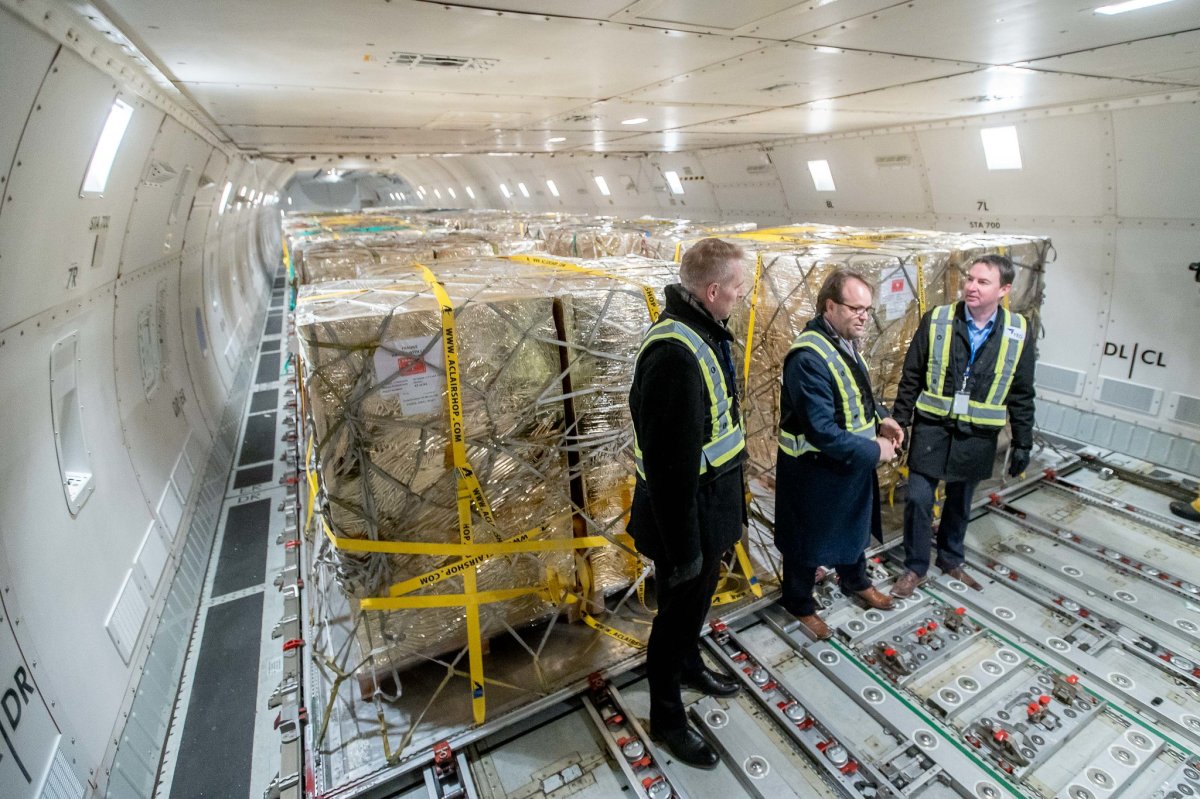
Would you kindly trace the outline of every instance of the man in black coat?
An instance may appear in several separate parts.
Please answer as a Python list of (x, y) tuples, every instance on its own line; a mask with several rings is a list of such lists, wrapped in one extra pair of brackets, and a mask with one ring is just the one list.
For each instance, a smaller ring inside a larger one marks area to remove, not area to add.
[(876, 609), (890, 609), (892, 600), (872, 585), (866, 570), (865, 550), (872, 536), (881, 537), (877, 465), (891, 460), (903, 439), (903, 431), (874, 400), (866, 365), (857, 349), (873, 307), (872, 291), (863, 276), (842, 268), (828, 276), (817, 296), (818, 315), (808, 323), (785, 358), (781, 388), (779, 454), (776, 477), (775, 541), (783, 557), (782, 606), (795, 616), (813, 638), (828, 639), (832, 633), (818, 613), (814, 593), (816, 568), (823, 564), (836, 566), (841, 591)]
[(946, 496), (937, 533), (937, 564), (943, 572), (979, 591), (979, 584), (964, 568), (964, 541), (971, 502), (978, 482), (991, 476), (997, 449), (997, 438), (1006, 421), (1011, 424), (1012, 438), (1009, 475), (1020, 475), (1029, 464), (1034, 422), (1035, 341), (1025, 319), (1001, 306), (1016, 276), (1012, 261), (1001, 255), (984, 255), (972, 264), (965, 278), (962, 302), (931, 309), (922, 319), (907, 352), (893, 413), (900, 425), (912, 424), (911, 446), (908, 458), (909, 478), (904, 522), (905, 572), (892, 587), (893, 597), (908, 597), (925, 580), (930, 563), (934, 493), (940, 479), (946, 482)]
[(718, 580), (722, 556), (739, 540), (746, 518), (742, 465), (746, 455), (731, 345), (733, 338), (725, 323), (745, 291), (745, 269), (741, 247), (716, 239), (705, 239), (692, 246), (682, 258), (679, 283), (665, 288), (665, 311), (648, 332), (639, 352), (629, 398), (638, 471), (628, 527), (639, 551), (653, 560), (658, 607), (647, 648), (651, 732), (681, 761), (704, 768), (716, 767), (718, 755), (687, 721), (681, 696), (681, 684), (713, 696), (732, 696), (738, 689), (736, 680), (708, 669), (701, 658), (698, 642)]

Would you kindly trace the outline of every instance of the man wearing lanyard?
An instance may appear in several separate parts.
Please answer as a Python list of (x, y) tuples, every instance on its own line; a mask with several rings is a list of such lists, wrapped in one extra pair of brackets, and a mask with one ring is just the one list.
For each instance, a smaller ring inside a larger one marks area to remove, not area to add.
[(1000, 305), (1010, 290), (1016, 272), (1011, 261), (1002, 255), (984, 255), (973, 262), (966, 276), (962, 302), (931, 309), (923, 318), (907, 352), (892, 416), (903, 426), (912, 424), (908, 487), (904, 521), (905, 571), (893, 586), (892, 596), (906, 598), (925, 580), (930, 563), (933, 505), (938, 481), (946, 482), (946, 497), (937, 534), (937, 564), (943, 572), (979, 591), (979, 583), (964, 570), (964, 541), (970, 506), (977, 483), (992, 475), (999, 433), (1007, 421), (1012, 427), (1012, 448), (1008, 474), (1018, 476), (1028, 466), (1033, 435), (1035, 342), (1025, 319)]

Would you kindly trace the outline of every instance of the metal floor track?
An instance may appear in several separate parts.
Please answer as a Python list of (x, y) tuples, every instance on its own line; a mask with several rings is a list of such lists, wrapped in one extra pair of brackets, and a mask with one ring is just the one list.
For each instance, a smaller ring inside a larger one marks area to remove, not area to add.
[(279, 641), (272, 640), (272, 629), (285, 603), (274, 582), (286, 559), (279, 540), (285, 525), (285, 500), (295, 491), (294, 415), (295, 401), (294, 370), (286, 340), (287, 289), (282, 275), (274, 283), (239, 432), (233, 465), (228, 478), (196, 623), (180, 689), (178, 708), (160, 774), (156, 799), (261, 799), (279, 769), (280, 751), (276, 721), (267, 704), (283, 668)]

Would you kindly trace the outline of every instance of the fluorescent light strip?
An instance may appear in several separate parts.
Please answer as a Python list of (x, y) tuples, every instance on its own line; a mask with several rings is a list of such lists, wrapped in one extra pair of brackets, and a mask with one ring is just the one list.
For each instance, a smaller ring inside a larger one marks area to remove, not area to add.
[(499, 184), (499, 188), (501, 192), (505, 199), (510, 199), (512, 195), (509, 189), (505, 183)]
[(600, 192), (604, 196), (610, 196), (611, 193), (604, 177), (597, 175), (594, 180)]
[(988, 170), (1020, 170), (1022, 166), (1018, 137), (1015, 126), (1003, 126), (1005, 127), (985, 128), (980, 130)]
[(552, 179), (546, 179), (546, 185), (551, 194), (555, 197), (559, 197), (560, 195), (559, 191), (555, 183)]
[(1171, 0), (1126, 0), (1128, 1), (1095, 8), (1095, 13), (1107, 15), (1115, 15), (1171, 2)]
[(475, 200), (475, 194), (470, 186), (463, 186), (466, 192), (470, 199)]
[(457, 196), (454, 188), (449, 186), (447, 190), (452, 200), (453, 199), (457, 199)]
[(665, 171), (664, 176), (672, 194), (679, 195), (684, 194), (684, 188), (677, 172), (673, 171)]
[(827, 159), (807, 161), (807, 165), (815, 187), (816, 191), (823, 192), (835, 192), (836, 188)]
[(621, 125), (637, 125), (642, 124), (648, 121), (649, 119), (642, 117), (629, 118), (631, 119), (622, 120)]
[[(219, 215), (223, 214), (226, 208), (227, 203), (232, 192), (233, 186), (231, 182), (227, 182), (221, 196), (218, 211)], [(291, 199), (289, 196), (289, 204), (291, 203)]]
[(83, 194), (98, 195), (103, 194), (116, 155), (133, 113), (132, 107), (120, 99), (116, 99), (111, 107), (86, 172), (81, 190)]

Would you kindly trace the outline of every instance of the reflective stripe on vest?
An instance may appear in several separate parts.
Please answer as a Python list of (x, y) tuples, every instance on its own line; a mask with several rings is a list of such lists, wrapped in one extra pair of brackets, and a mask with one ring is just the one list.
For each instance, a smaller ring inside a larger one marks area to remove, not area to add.
[(952, 414), (953, 397), (939, 393), (945, 389), (952, 340), (955, 305), (942, 305), (932, 311), (930, 322), (929, 354), (926, 375), (926, 389), (919, 394), (915, 407), (930, 416), (960, 418), (975, 425), (987, 427), (1003, 427), (1007, 420), (1006, 401), (1025, 342), (1027, 331), (1027, 323), (1024, 317), (1001, 307), (997, 312), (997, 323), (1002, 328), (1000, 348), (996, 361), (992, 383), (983, 401), (969, 399), (967, 415)]
[[(867, 418), (861, 392), (848, 364), (840, 351), (825, 337), (812, 330), (801, 333), (790, 349), (789, 353), (801, 349), (811, 349), (820, 356), (832, 375), (841, 402), (844, 429), (853, 434), (875, 440), (876, 417)], [(780, 451), (793, 457), (797, 457), (808, 452), (817, 452), (818, 448), (806, 440), (803, 434), (792, 434), (781, 429), (778, 440)]]
[[(707, 391), (712, 426), (702, 452), (698, 468), (701, 475), (725, 465), (745, 449), (745, 439), (740, 419), (735, 419), (732, 410), (732, 400), (726, 390), (724, 372), (713, 349), (694, 331), (685, 324), (668, 318), (661, 319), (650, 328), (638, 352), (639, 359), (648, 346), (660, 341), (669, 340), (681, 343), (695, 356)], [(635, 431), (633, 444), (637, 474), (645, 480), (642, 454)]]

